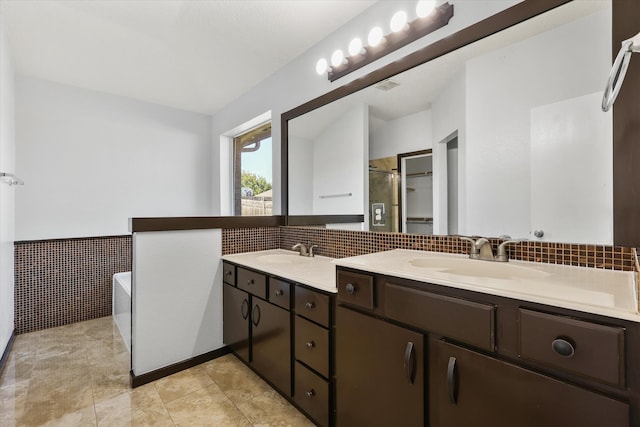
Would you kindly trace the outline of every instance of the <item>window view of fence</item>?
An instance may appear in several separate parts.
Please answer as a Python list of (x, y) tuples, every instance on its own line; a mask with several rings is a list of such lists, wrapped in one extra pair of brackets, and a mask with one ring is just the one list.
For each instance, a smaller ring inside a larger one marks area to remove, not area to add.
[(263, 216), (272, 215), (273, 211), (272, 190), (272, 150), (271, 127), (270, 123), (234, 138), (234, 214), (244, 216)]

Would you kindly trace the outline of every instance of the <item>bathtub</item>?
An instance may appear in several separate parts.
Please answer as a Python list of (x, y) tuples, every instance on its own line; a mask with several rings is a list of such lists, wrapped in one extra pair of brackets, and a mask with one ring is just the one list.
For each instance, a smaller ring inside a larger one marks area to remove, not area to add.
[(131, 343), (131, 272), (121, 272), (113, 275), (112, 308), (112, 315), (115, 323), (125, 343), (128, 350), (131, 351), (130, 347)]

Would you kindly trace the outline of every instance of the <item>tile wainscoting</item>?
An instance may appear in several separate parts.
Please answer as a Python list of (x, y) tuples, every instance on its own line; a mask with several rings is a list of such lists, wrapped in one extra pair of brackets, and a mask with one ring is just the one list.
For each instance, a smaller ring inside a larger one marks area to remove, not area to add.
[[(15, 328), (17, 334), (40, 330), (110, 315), (112, 308), (112, 274), (131, 270), (131, 235), (121, 236), (15, 242)], [(281, 248), (289, 249), (298, 242), (319, 244), (316, 254), (337, 258), (359, 255), (398, 248), (454, 253), (469, 253), (469, 244), (455, 237), (412, 235), (393, 233), (377, 233), (328, 229), (323, 227), (279, 227), (222, 229), (222, 254), (229, 254)], [(630, 271), (636, 270), (635, 249), (615, 246), (570, 244), (535, 242), (523, 242), (509, 247), (509, 257), (520, 260)], [(491, 242), (495, 249), (500, 240), (492, 238)]]
[(131, 270), (131, 236), (122, 236), (79, 238), (15, 242), (15, 329), (18, 334), (50, 328), (111, 315), (112, 307), (112, 277), (114, 273)]

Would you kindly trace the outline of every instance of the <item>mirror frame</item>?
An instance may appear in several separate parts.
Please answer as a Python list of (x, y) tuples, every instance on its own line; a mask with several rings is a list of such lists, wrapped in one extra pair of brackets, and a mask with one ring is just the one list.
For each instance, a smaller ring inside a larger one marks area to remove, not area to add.
[[(329, 223), (364, 222), (364, 215), (290, 216), (288, 210), (288, 121), (405, 71), (553, 9), (574, 0), (525, 0), (515, 5), (433, 43), (351, 82), (339, 87), (288, 111), (281, 115), (281, 170), (282, 212), (285, 217), (285, 225), (316, 225)], [(631, 247), (640, 246), (640, 116), (637, 112), (640, 95), (640, 68), (631, 61), (624, 85), (613, 109), (613, 245)], [(636, 34), (640, 28), (640, 3), (636, 0), (612, 0), (612, 59), (616, 56), (622, 41)]]

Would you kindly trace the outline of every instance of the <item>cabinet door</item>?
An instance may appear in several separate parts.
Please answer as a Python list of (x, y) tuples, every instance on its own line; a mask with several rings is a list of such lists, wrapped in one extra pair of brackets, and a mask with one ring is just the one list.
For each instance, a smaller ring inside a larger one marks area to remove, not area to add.
[(252, 332), (252, 361), (254, 368), (282, 392), (291, 396), (291, 376), (292, 366), (291, 343), (291, 325), (290, 312), (268, 302), (253, 297), (253, 304), (251, 316)]
[(250, 343), (249, 334), (249, 318), (250, 310), (249, 295), (245, 292), (232, 286), (225, 284), (223, 287), (223, 342), (239, 357), (249, 363), (249, 347)]
[(424, 340), (423, 335), (368, 316), (363, 315), (339, 306), (336, 315), (336, 351), (337, 423), (339, 427), (362, 426), (424, 426)]
[(454, 345), (435, 340), (430, 343), (429, 358), (430, 427), (478, 425), (533, 427), (571, 427), (605, 426), (610, 427), (629, 427), (629, 406), (624, 403), (530, 371)]

